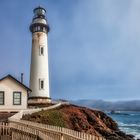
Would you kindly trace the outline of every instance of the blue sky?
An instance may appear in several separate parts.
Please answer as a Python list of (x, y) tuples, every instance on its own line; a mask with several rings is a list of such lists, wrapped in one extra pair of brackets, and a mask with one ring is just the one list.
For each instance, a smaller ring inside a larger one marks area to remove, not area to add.
[(51, 30), (49, 34), (49, 57), (50, 79), (50, 89), (52, 98), (77, 99), (92, 99), (117, 100), (127, 100), (140, 99), (140, 0), (70, 0), (4, 0), (0, 0), (0, 18), (1, 16), (0, 25), (0, 76), (2, 77), (7, 74), (11, 74), (19, 79), (20, 77), (20, 73), (23, 72), (25, 77), (25, 82), (28, 86), (29, 82), (31, 49), (31, 34), (29, 30), (29, 26), (31, 22), (33, 14), (32, 10), (37, 6), (40, 5), (47, 9), (47, 17)]

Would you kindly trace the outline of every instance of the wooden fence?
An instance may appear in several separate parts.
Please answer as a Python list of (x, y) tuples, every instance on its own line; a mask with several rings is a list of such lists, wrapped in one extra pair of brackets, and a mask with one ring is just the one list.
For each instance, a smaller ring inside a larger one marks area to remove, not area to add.
[(58, 103), (49, 107), (36, 109), (32, 109), (22, 110), (18, 113), (8, 119), (9, 123), (8, 124), (6, 123), (0, 124), (0, 140), (107, 140), (102, 137), (92, 135), (80, 132), (75, 131), (70, 129), (54, 126), (37, 123), (31, 122), (30, 121), (20, 120), (24, 114), (31, 114), (35, 112), (41, 111), (43, 108), (43, 110), (47, 110), (51, 109), (56, 108), (64, 104), (68, 104), (69, 103), (62, 102), (58, 102)]
[(11, 131), (9, 126), (8, 123), (0, 123), (0, 140), (11, 140)]
[(14, 120), (9, 122), (8, 126), (10, 129), (10, 133), (12, 138), (10, 139), (15, 140), (49, 140), (106, 140), (102, 137), (96, 136), (80, 132), (79, 132), (65, 128), (54, 126), (48, 125), (37, 123), (32, 122), (28, 121), (20, 120)]
[[(31, 114), (38, 111), (42, 110), (42, 108), (38, 108), (40, 109), (34, 109), (22, 110), (18, 113), (8, 119), (10, 123), (6, 124), (1, 124), (0, 127), (0, 140), (107, 140), (102, 137), (92, 135), (80, 132), (75, 131), (70, 129), (54, 126), (43, 124), (31, 122), (30, 121), (20, 120), (24, 114)], [(55, 108), (60, 106), (64, 104), (68, 104), (69, 103), (62, 102), (58, 102), (58, 103), (54, 105), (43, 109), (43, 110), (47, 110)]]

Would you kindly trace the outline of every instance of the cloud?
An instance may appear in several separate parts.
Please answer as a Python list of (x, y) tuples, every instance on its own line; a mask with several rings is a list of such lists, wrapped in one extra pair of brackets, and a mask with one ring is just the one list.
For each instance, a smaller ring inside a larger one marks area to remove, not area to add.
[[(70, 92), (70, 97), (80, 98), (82, 92), (85, 98), (96, 98), (99, 94), (99, 98), (114, 99), (114, 92), (117, 99), (121, 98), (119, 96), (123, 94), (124, 99), (128, 96), (131, 98), (139, 97), (138, 93), (139, 89), (140, 73), (139, 75), (140, 68), (140, 64), (139, 62), (140, 58), (139, 54), (140, 46), (139, 36), (140, 32), (139, 21), (140, 5), (138, 0), (130, 1), (115, 1), (110, 0), (106, 1), (97, 1), (90, 0), (86, 1), (80, 1), (72, 10), (71, 8), (72, 14), (68, 19), (61, 19), (61, 16), (58, 14), (59, 19), (57, 23), (61, 28), (61, 33), (57, 34), (59, 39), (58, 44), (53, 43), (56, 49), (54, 49), (54, 59), (55, 63), (52, 68), (55, 72), (54, 77), (55, 82), (51, 82), (58, 86), (58, 92), (60, 91), (62, 96), (66, 98), (66, 94)], [(136, 95), (131, 96), (134, 91)], [(63, 25), (63, 28), (60, 26)]]

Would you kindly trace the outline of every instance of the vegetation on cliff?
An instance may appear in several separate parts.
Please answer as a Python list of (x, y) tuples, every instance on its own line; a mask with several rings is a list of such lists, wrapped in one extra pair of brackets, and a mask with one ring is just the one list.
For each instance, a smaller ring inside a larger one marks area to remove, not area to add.
[(54, 109), (46, 111), (43, 110), (39, 112), (31, 114), (32, 115), (24, 115), (22, 119), (36, 122), (41, 123), (58, 126), (64, 127), (78, 131), (93, 134), (99, 136), (101, 136), (109, 140), (133, 140), (132, 136), (129, 136), (119, 130), (117, 123), (114, 121), (104, 113), (100, 111), (96, 110), (89, 109), (84, 107), (81, 107), (73, 105), (62, 105), (61, 107)]

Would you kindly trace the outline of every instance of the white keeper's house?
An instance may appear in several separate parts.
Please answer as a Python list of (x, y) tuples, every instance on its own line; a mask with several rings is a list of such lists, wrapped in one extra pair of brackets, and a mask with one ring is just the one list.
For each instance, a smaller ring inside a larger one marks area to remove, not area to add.
[[(31, 56), (30, 77), (30, 88), (23, 84), (23, 80), (20, 81), (10, 75), (5, 76), (4, 78), (0, 79), (0, 111), (17, 111), (21, 110), (26, 109), (29, 104), (45, 104), (49, 102), (51, 102), (49, 88), (49, 75), (48, 54), (48, 38), (49, 26), (46, 17), (46, 10), (42, 7), (39, 6), (33, 10), (34, 14), (32, 21), (29, 28), (32, 35), (32, 51)], [(0, 62), (1, 63), (3, 63), (3, 61)]]
[(12, 76), (10, 75), (8, 75), (6, 76), (1, 79), (0, 80), (0, 111), (18, 111), (22, 109), (27, 109), (28, 94), (32, 91), (31, 90), (21, 82), (16, 79)]

